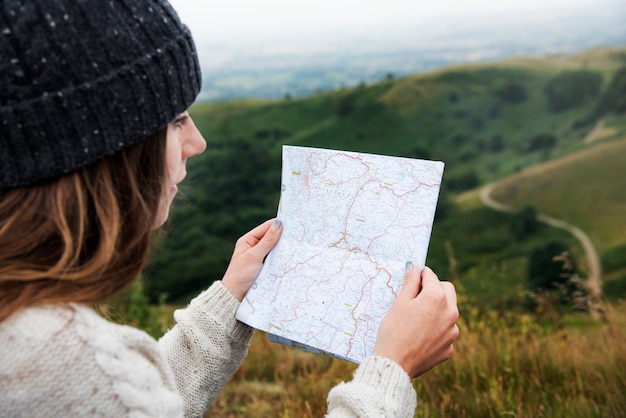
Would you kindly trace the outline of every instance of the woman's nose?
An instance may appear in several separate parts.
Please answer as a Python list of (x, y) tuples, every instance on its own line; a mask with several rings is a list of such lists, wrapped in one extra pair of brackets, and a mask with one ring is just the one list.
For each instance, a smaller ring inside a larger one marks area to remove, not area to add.
[(200, 132), (197, 128), (192, 120), (190, 120), (191, 124), (186, 141), (185, 153), (187, 158), (193, 157), (198, 155), (205, 151), (207, 145), (206, 141)]

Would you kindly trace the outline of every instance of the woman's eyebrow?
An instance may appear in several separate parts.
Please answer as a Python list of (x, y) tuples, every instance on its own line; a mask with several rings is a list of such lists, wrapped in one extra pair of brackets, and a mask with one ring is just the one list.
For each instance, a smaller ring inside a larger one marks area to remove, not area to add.
[(173, 123), (181, 123), (187, 120), (190, 117), (186, 114), (181, 114), (174, 119)]

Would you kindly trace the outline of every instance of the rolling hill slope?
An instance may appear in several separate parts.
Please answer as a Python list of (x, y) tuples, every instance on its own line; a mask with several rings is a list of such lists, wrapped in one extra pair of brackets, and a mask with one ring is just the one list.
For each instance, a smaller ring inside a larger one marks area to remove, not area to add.
[(623, 158), (626, 153), (626, 136), (618, 139), (599, 143), (595, 146), (526, 170), (509, 177), (498, 183), (492, 194), (497, 201), (504, 202), (518, 208), (523, 205), (532, 205), (540, 211), (560, 219), (564, 219), (587, 232), (598, 250), (603, 261), (606, 287), (610, 296), (620, 289), (626, 289), (626, 192), (626, 167), (623, 163)]
[(507, 303), (515, 299), (523, 287), (527, 256), (532, 246), (551, 238), (562, 240), (576, 247), (576, 241), (558, 232), (543, 230), (523, 243), (511, 240), (507, 215), (495, 215), (486, 208), (467, 207), (453, 203), (452, 196), (535, 165), (601, 143), (584, 141), (600, 117), (604, 120), (603, 130), (611, 137), (622, 137), (626, 131), (626, 115), (603, 109), (598, 113), (614, 77), (626, 63), (626, 47), (590, 51), (569, 57), (524, 58), (476, 66), (465, 66), (399, 79), (390, 78), (377, 84), (363, 85), (353, 89), (329, 92), (298, 100), (261, 101), (253, 100), (218, 103), (198, 103), (189, 111), (208, 142), (207, 152), (189, 162), (189, 181), (181, 187), (186, 200), (179, 201), (172, 215), (172, 225), (150, 270), (146, 288), (153, 299), (166, 292), (173, 300), (182, 300), (221, 276), (226, 267), (235, 239), (263, 220), (275, 215), (280, 189), (280, 151), (283, 144), (322, 147), (401, 156), (443, 160), (446, 164), (443, 188), (428, 261), (442, 276), (467, 282), (468, 294), (483, 301), (499, 298)]

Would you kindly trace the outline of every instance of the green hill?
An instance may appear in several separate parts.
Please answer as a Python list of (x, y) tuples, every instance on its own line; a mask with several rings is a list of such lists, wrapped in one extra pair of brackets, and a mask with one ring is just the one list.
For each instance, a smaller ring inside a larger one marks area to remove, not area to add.
[(626, 62), (626, 47), (590, 51), (570, 57), (524, 58), (489, 64), (459, 67), (400, 79), (389, 78), (380, 83), (324, 93), (303, 99), (272, 101), (253, 100), (219, 103), (197, 103), (190, 112), (207, 140), (207, 152), (189, 162), (190, 178), (182, 188), (185, 198), (177, 204), (161, 249), (150, 269), (146, 289), (153, 299), (166, 292), (173, 300), (182, 300), (220, 278), (227, 264), (236, 238), (260, 222), (275, 215), (280, 189), (280, 153), (282, 144), (323, 147), (381, 154), (442, 160), (446, 163), (443, 189), (427, 262), (444, 278), (452, 278), (463, 283), (469, 297), (490, 303), (515, 304), (522, 289), (528, 253), (533, 246), (548, 239), (557, 239), (568, 243), (577, 254), (576, 243), (563, 232), (543, 228), (523, 242), (512, 240), (508, 217), (477, 205), (458, 205), (451, 197), (485, 183), (518, 172), (522, 169), (596, 144), (584, 140), (601, 117), (608, 136), (618, 137), (626, 132), (626, 116), (615, 106), (615, 79)]
[(586, 231), (594, 243), (602, 259), (605, 293), (610, 296), (626, 296), (626, 192), (626, 165), (622, 162), (626, 152), (626, 135), (616, 140), (606, 141), (559, 159), (528, 169), (501, 182), (492, 194), (495, 199), (518, 207), (530, 204), (542, 212), (561, 219), (565, 219)]

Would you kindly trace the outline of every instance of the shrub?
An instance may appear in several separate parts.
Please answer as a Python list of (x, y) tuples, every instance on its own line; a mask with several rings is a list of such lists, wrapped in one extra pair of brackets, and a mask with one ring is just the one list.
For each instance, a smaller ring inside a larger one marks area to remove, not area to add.
[(345, 116), (351, 113), (354, 109), (354, 101), (353, 97), (348, 95), (344, 95), (338, 99), (335, 104), (335, 114), (340, 117)]
[(602, 82), (602, 78), (600, 74), (591, 71), (581, 70), (576, 71), (566, 71), (554, 77), (547, 82), (545, 89), (550, 110), (554, 112), (560, 112), (580, 105), (599, 94)]
[(545, 290), (556, 289), (561, 285), (567, 282), (567, 278), (576, 272), (576, 268), (573, 262), (570, 258), (564, 259), (562, 254), (569, 254), (569, 248), (562, 242), (553, 241), (535, 248), (531, 253), (529, 258), (528, 273), (528, 279), (530, 290)]
[(622, 114), (626, 113), (626, 66), (617, 71), (614, 75), (608, 87), (600, 100), (596, 113), (598, 115), (605, 114), (611, 112)]
[(555, 147), (558, 141), (554, 135), (543, 133), (541, 133), (534, 136), (528, 141), (526, 149), (530, 152), (542, 150), (549, 150)]
[(503, 100), (507, 102), (516, 104), (521, 103), (526, 101), (528, 97), (527, 91), (524, 85), (514, 82), (509, 82), (500, 88), (495, 92), (496, 96)]
[(487, 142), (487, 146), (486, 144), (487, 150), (488, 150), (495, 153), (500, 152), (504, 149), (504, 142), (503, 137), (499, 134), (494, 134)]
[(478, 176), (475, 171), (470, 171), (470, 172), (452, 177), (447, 181), (448, 190), (458, 192), (472, 189), (480, 185), (480, 181)]
[(616, 271), (623, 268), (626, 268), (626, 244), (614, 247), (613, 247), (605, 251), (602, 257), (602, 267), (605, 272), (609, 272)]
[(532, 206), (526, 206), (519, 211), (513, 214), (510, 220), (510, 228), (513, 235), (517, 240), (522, 240), (537, 230), (539, 226), (539, 222), (537, 218), (537, 210)]

